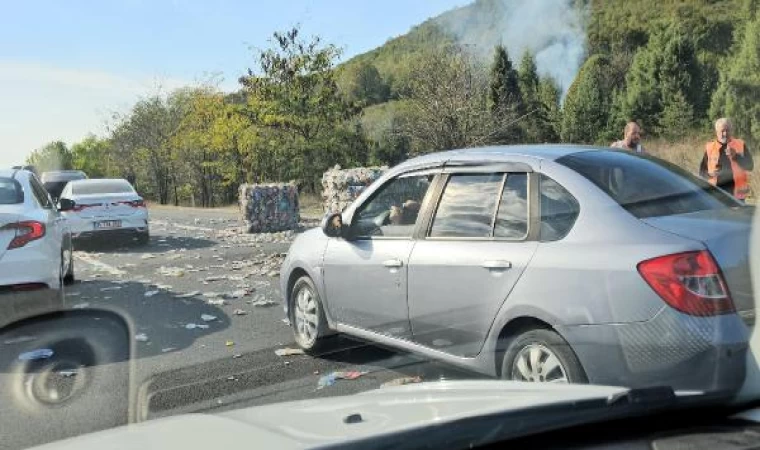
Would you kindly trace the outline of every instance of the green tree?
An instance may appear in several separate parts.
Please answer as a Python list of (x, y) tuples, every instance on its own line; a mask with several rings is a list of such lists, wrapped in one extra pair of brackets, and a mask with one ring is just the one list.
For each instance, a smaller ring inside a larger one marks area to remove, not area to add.
[(93, 134), (89, 134), (81, 141), (76, 143), (71, 146), (72, 161), (72, 168), (84, 171), (91, 178), (106, 178), (116, 176), (119, 174), (116, 162), (114, 160), (111, 150), (110, 142), (105, 139), (100, 139)]
[(604, 88), (606, 80), (606, 69), (608, 65), (608, 61), (603, 55), (594, 55), (585, 62), (569, 89), (563, 104), (561, 137), (564, 142), (589, 144), (598, 143), (607, 124), (610, 107), (608, 93)]
[(695, 117), (704, 116), (704, 109), (697, 109), (694, 105), (703, 105), (702, 78), (700, 66), (697, 60), (693, 41), (678, 22), (673, 22), (654, 33), (647, 45), (639, 50), (635, 56), (626, 80), (626, 89), (620, 100), (619, 110), (621, 115), (618, 121), (638, 119), (656, 121), (655, 130), (662, 134), (666, 134), (679, 131), (670, 128), (673, 124), (672, 120), (674, 111), (668, 111), (667, 120), (663, 121), (666, 105), (672, 110), (673, 104), (686, 105)]
[(531, 51), (528, 48), (524, 53), (522, 57), (518, 71), (519, 88), (523, 99), (526, 105), (535, 105), (538, 95), (538, 91), (539, 77), (537, 73), (537, 68), (534, 57)]
[(558, 142), (561, 134), (561, 120), (562, 116), (560, 103), (561, 93), (559, 87), (553, 78), (548, 76), (540, 79), (538, 89), (538, 96), (540, 105), (542, 109), (543, 127), (541, 131), (541, 142)]
[(275, 32), (272, 47), (258, 53), (259, 72), (248, 69), (248, 75), (240, 79), (248, 98), (246, 112), (254, 124), (261, 129), (268, 140), (268, 160), (274, 163), (261, 174), (275, 180), (298, 179), (306, 190), (314, 192), (320, 182), (322, 173), (331, 166), (342, 163), (339, 156), (349, 153), (349, 149), (333, 147), (336, 145), (347, 145), (345, 139), (335, 140), (332, 132), (340, 128), (341, 132), (352, 129), (343, 127), (344, 122), (351, 117), (353, 111), (338, 91), (335, 76), (334, 65), (341, 52), (334, 45), (323, 45), (317, 36), (308, 41), (302, 39), (298, 27), (283, 33)]
[(756, 148), (760, 141), (760, 85), (760, 18), (757, 17), (746, 25), (738, 51), (728, 62), (725, 70), (721, 75), (721, 82), (713, 97), (710, 114), (713, 119), (723, 116), (731, 117), (735, 127), (735, 133), (747, 140), (749, 145)]
[(497, 113), (502, 110), (508, 110), (513, 108), (521, 103), (521, 97), (520, 88), (518, 82), (518, 75), (508, 55), (507, 49), (503, 45), (499, 45), (495, 49), (490, 78), (489, 105), (493, 112)]
[[(494, 57), (490, 72), (489, 95), (489, 108), (498, 121), (506, 115), (515, 116), (523, 111), (517, 71), (514, 69), (506, 48), (502, 44), (495, 48)], [(518, 141), (521, 135), (519, 125), (515, 123), (507, 127), (494, 140), (498, 143), (509, 143)]]
[(390, 88), (381, 76), (377, 68), (372, 64), (368, 62), (362, 62), (352, 72), (352, 78), (347, 87), (350, 100), (351, 100), (361, 107), (369, 106), (387, 101), (390, 96)]
[(64, 170), (68, 170), (72, 169), (72, 154), (63, 141), (55, 141), (47, 144), (31, 153), (26, 160), (26, 164), (34, 166), (40, 173), (47, 171)]

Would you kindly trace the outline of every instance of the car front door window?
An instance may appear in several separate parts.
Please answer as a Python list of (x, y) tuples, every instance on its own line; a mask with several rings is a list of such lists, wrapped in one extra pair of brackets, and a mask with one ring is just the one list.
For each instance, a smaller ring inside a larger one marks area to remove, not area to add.
[(413, 175), (396, 178), (381, 188), (372, 198), (362, 205), (354, 216), (354, 222), (353, 226), (356, 238), (369, 238), (379, 236), (401, 238), (411, 238), (425, 196), (429, 189), (433, 179), (433, 175)]

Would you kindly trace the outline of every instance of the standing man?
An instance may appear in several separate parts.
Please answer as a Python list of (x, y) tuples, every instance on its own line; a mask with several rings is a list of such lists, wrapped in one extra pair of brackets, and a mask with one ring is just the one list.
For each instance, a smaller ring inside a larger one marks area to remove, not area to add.
[(706, 143), (705, 152), (700, 165), (700, 176), (707, 179), (711, 184), (731, 193), (734, 197), (743, 202), (749, 193), (749, 173), (754, 167), (752, 156), (742, 140), (731, 137), (732, 125), (728, 118), (720, 118), (715, 123), (716, 140)]
[(634, 121), (627, 123), (624, 129), (624, 139), (611, 143), (611, 147), (627, 150), (632, 152), (645, 154), (646, 152), (641, 144), (641, 127)]

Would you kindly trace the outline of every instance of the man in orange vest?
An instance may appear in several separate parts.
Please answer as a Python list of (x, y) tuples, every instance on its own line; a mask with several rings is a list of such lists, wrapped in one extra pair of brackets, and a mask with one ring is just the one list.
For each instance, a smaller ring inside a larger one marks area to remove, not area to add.
[(734, 197), (743, 202), (749, 193), (749, 172), (753, 169), (754, 165), (751, 152), (746, 148), (744, 141), (731, 137), (732, 123), (726, 118), (720, 118), (715, 123), (716, 140), (707, 143), (702, 161), (700, 165), (700, 176), (707, 179), (710, 183), (734, 195)]

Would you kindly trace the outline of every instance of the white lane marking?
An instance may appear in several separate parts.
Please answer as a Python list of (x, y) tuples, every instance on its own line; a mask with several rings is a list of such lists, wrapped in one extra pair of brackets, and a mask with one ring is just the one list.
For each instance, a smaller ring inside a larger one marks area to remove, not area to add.
[(99, 271), (104, 272), (117, 276), (126, 274), (126, 272), (115, 267), (109, 265), (90, 256), (86, 254), (80, 253), (75, 254), (76, 259), (77, 259), (94, 267)]

